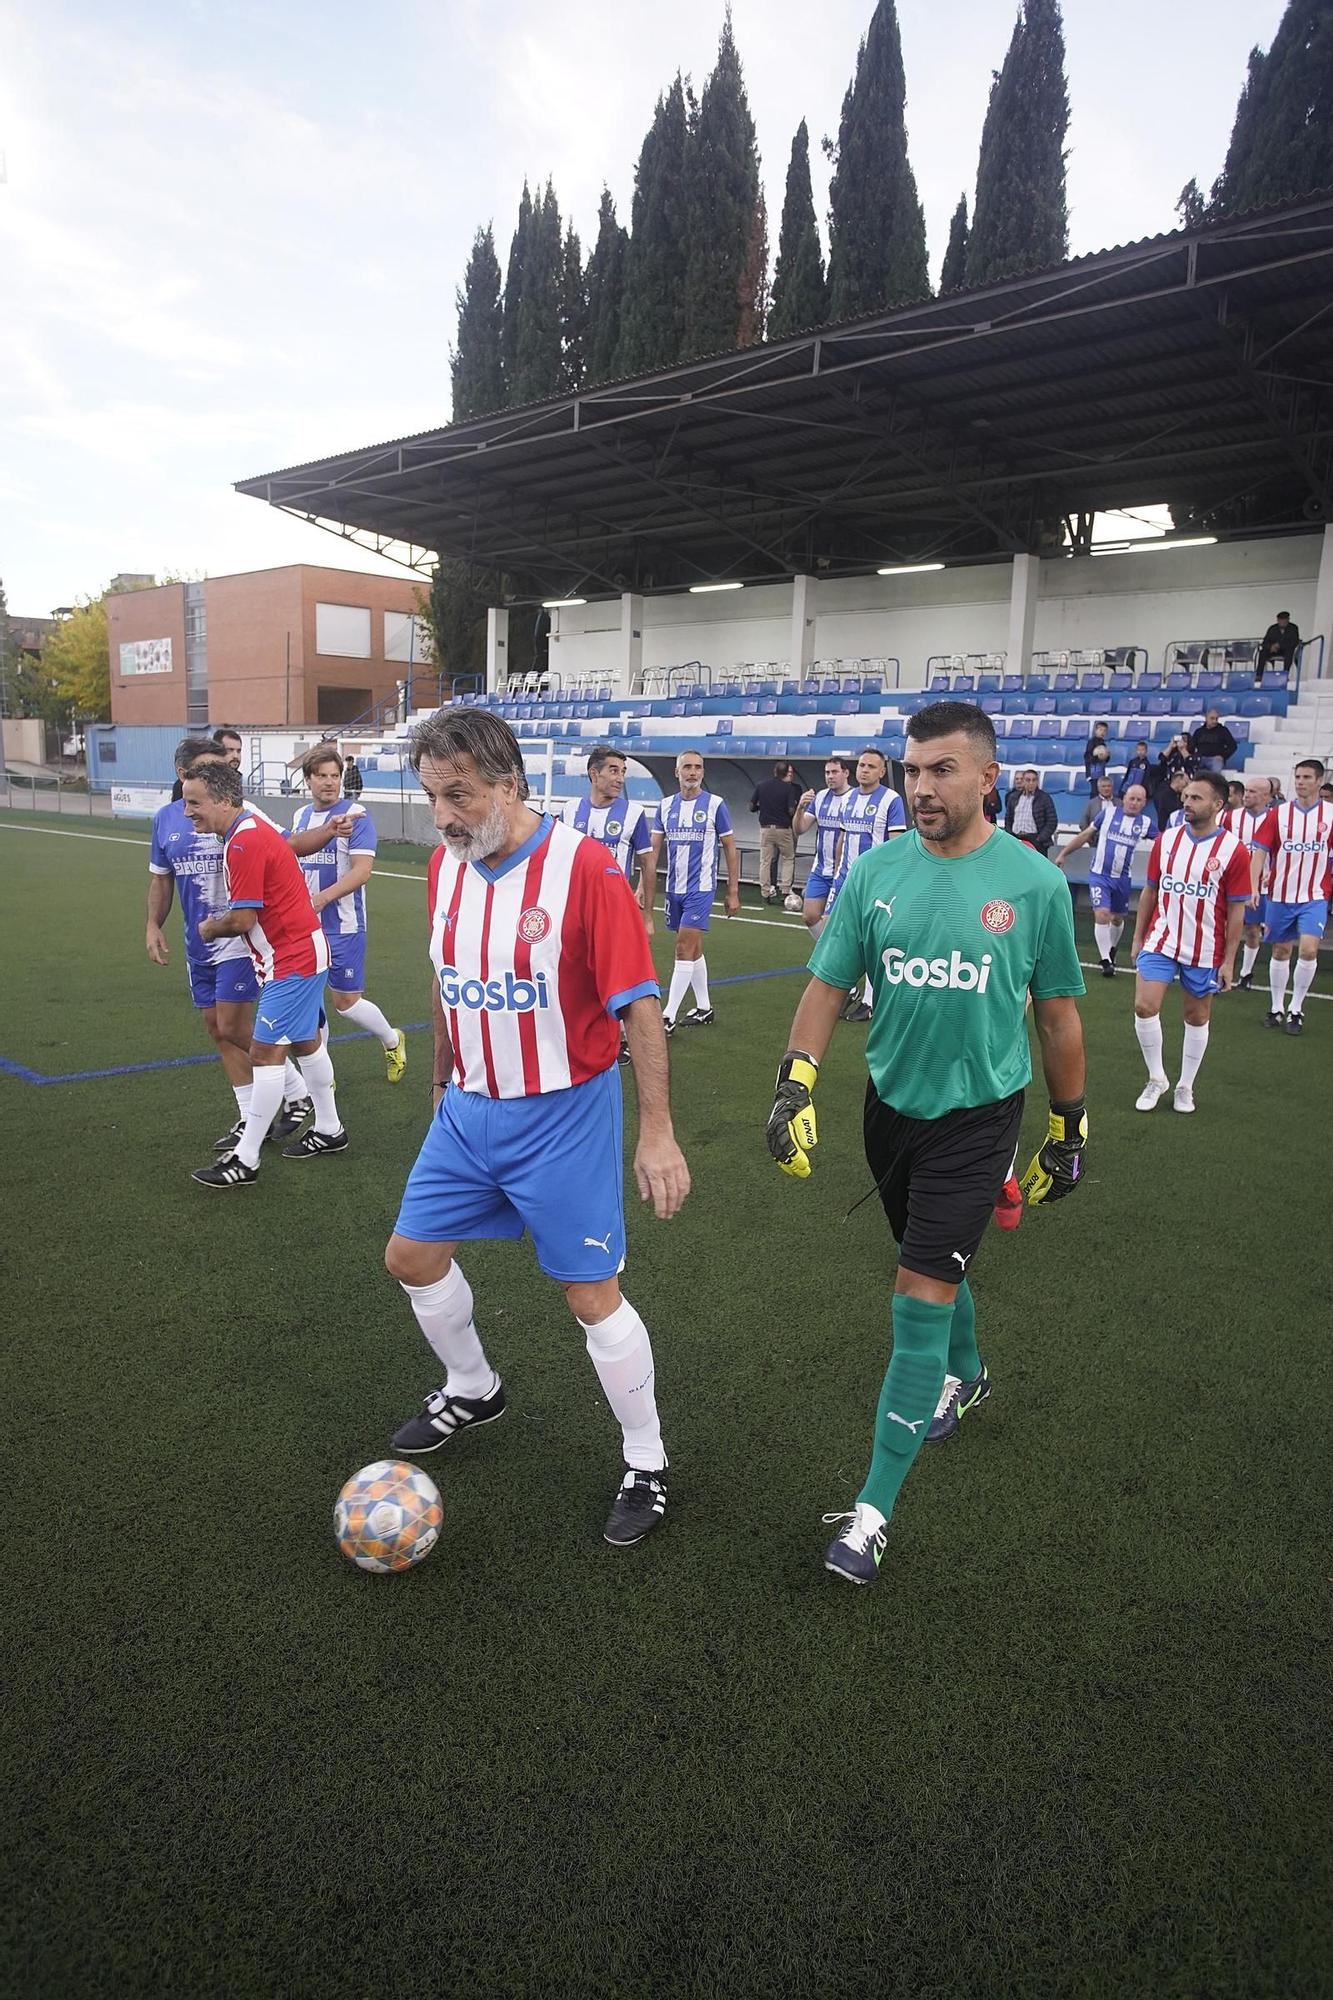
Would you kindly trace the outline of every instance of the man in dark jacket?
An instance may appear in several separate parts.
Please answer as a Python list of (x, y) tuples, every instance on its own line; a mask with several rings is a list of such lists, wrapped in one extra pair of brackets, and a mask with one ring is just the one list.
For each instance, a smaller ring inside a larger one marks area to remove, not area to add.
[(1255, 686), (1261, 685), (1263, 673), (1267, 670), (1289, 672), (1294, 662), (1295, 654), (1301, 643), (1300, 633), (1287, 610), (1280, 610), (1261, 641), (1256, 667)]
[(1038, 771), (1030, 768), (1019, 772), (1017, 786), (1008, 793), (1005, 805), (1005, 827), (1008, 832), (1046, 857), (1058, 827), (1058, 815), (1051, 796), (1039, 788)]
[(760, 827), (760, 886), (764, 902), (777, 902), (780, 894), (787, 906), (801, 907), (793, 887), (795, 839), (791, 824), (803, 792), (791, 763), (785, 761), (774, 764), (773, 775), (755, 786), (749, 809), (758, 814)]
[(1197, 768), (1220, 772), (1236, 753), (1237, 743), (1231, 731), (1221, 723), (1218, 709), (1212, 708), (1207, 711), (1204, 724), (1191, 733), (1189, 740), (1190, 751)]
[(359, 798), (363, 789), (363, 775), (356, 763), (354, 755), (348, 754), (344, 768), (342, 789), (345, 796), (353, 800)]

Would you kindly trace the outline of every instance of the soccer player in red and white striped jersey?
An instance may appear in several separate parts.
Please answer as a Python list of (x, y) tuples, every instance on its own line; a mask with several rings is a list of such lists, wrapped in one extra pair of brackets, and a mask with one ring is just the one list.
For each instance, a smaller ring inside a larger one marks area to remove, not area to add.
[(1331, 873), (1333, 869), (1333, 806), (1319, 797), (1325, 770), (1323, 763), (1312, 758), (1297, 764), (1294, 777), (1295, 799), (1272, 806), (1256, 833), (1256, 841), (1269, 858), (1265, 928), (1270, 945), (1270, 1010), (1265, 1025), (1281, 1029), (1293, 942), (1300, 942), (1293, 984), (1291, 1008), (1284, 1023), (1288, 1034), (1302, 1032), (1304, 1003), (1317, 971), (1319, 945), (1328, 921)]
[(1251, 858), (1241, 839), (1218, 824), (1218, 814), (1226, 799), (1226, 781), (1217, 773), (1204, 771), (1189, 780), (1182, 795), (1183, 824), (1158, 834), (1149, 857), (1147, 884), (1139, 900), (1134, 940), (1136, 1033), (1148, 1070), (1148, 1081), (1136, 1102), (1136, 1110), (1151, 1111), (1170, 1086), (1163, 1066), (1162, 1005), (1168, 986), (1179, 977), (1185, 1026), (1182, 1065), (1172, 1104), (1178, 1112), (1194, 1112), (1193, 1085), (1207, 1046), (1213, 994), (1231, 987), (1244, 910), (1251, 891)]
[(1268, 855), (1258, 839), (1259, 830), (1276, 797), (1276, 781), (1270, 777), (1254, 776), (1244, 785), (1242, 805), (1226, 808), (1220, 815), (1220, 823), (1244, 842), (1251, 855), (1251, 899), (1244, 912), (1240, 976), (1236, 982), (1237, 990), (1250, 990), (1252, 977), (1262, 943), (1263, 925), (1262, 878), (1267, 869)]
[(562, 1286), (622, 1435), (626, 1468), (603, 1533), (614, 1546), (633, 1546), (660, 1522), (666, 1508), (666, 1457), (655, 1400), (653, 1354), (645, 1324), (619, 1288), (625, 1253), (621, 1083), (617, 1060), (623, 1021), (637, 1084), (640, 1129), (634, 1164), (640, 1194), (664, 1220), (683, 1205), (690, 1179), (670, 1119), (666, 1045), (657, 983), (640, 910), (622, 868), (599, 842), (530, 807), (521, 753), (509, 727), (483, 710), (441, 710), (414, 733), (411, 754), (444, 842), (429, 870), (430, 954), (434, 970), (435, 1115), (406, 1187), (385, 1263), (407, 1293), (422, 1333), (445, 1368), (445, 1382), (393, 1436), (396, 1452), (432, 1452), (461, 1429), (502, 1415), (505, 1391), (477, 1336), (470, 1288), (454, 1257), (461, 1240), (532, 1237), (540, 1266)]

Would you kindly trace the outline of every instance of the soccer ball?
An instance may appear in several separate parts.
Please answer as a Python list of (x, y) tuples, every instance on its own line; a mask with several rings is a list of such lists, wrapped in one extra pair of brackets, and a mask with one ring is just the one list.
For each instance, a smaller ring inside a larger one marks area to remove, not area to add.
[(344, 1484), (334, 1508), (334, 1529), (339, 1548), (358, 1568), (377, 1573), (401, 1571), (423, 1560), (438, 1540), (442, 1516), (442, 1500), (436, 1485), (425, 1472), (403, 1461), (383, 1460), (365, 1466)]
[(793, 892), (787, 895), (784, 901), (784, 908), (788, 913), (799, 914), (803, 908), (803, 899)]

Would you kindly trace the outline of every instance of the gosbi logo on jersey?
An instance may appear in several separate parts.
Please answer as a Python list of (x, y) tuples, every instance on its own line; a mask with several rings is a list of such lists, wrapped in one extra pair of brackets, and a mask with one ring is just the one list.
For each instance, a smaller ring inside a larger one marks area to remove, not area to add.
[(1165, 875), (1161, 878), (1160, 889), (1195, 899), (1210, 899), (1215, 897), (1217, 890), (1217, 879), (1206, 879), (1191, 881), (1179, 876)]
[(446, 1008), (477, 1012), (526, 1014), (546, 1009), (549, 1003), (546, 973), (540, 971), (533, 980), (520, 979), (512, 971), (484, 982), (478, 979), (460, 979), (457, 969), (446, 965), (439, 971), (439, 985), (442, 1002)]
[(523, 911), (518, 919), (517, 936), (520, 941), (530, 944), (538, 943), (546, 938), (551, 928), (551, 920), (547, 911), (539, 906), (531, 906)]
[(992, 960), (990, 953), (983, 954), (979, 965), (965, 958), (956, 947), (947, 958), (908, 957), (900, 948), (890, 947), (881, 955), (886, 979), (890, 985), (905, 984), (909, 987), (986, 992)]
[(1006, 900), (996, 898), (987, 902), (980, 911), (980, 920), (984, 928), (994, 934), (1004, 934), (1012, 928), (1016, 920), (1016, 914), (1013, 908)]

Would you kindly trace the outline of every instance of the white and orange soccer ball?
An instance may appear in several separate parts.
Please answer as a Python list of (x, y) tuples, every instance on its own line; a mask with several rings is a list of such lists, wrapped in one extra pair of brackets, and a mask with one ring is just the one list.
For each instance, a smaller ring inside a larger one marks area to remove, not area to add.
[(360, 1568), (375, 1573), (401, 1572), (424, 1559), (439, 1538), (443, 1510), (440, 1492), (423, 1470), (403, 1461), (383, 1460), (368, 1464), (352, 1476), (342, 1488), (334, 1508), (334, 1529), (340, 1551)]

